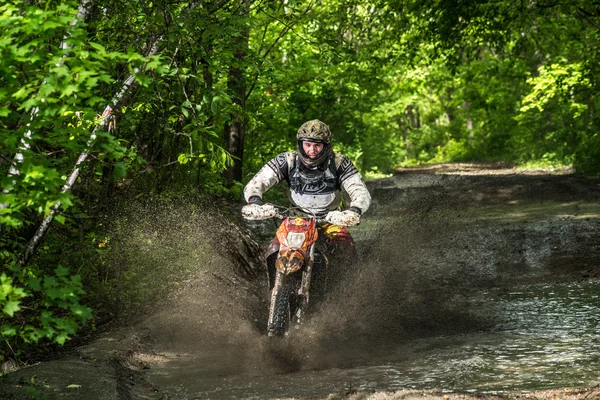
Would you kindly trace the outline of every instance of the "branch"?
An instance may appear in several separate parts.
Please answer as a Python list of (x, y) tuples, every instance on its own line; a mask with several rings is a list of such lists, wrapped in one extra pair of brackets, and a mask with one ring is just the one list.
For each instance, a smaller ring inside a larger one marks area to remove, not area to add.
[(542, 8), (544, 9), (553, 8), (557, 6), (562, 5), (558, 2), (556, 2), (552, 4), (542, 4), (536, 3), (535, 6), (537, 8)]
[[(290, 30), (297, 36), (305, 42), (310, 44), (314, 44), (318, 46), (318, 43), (311, 42), (295, 31), (293, 28), (299, 21), (301, 17), (305, 16), (310, 10), (314, 4), (314, 0), (307, 6), (307, 9), (302, 13), (298, 19), (294, 21), (291, 25), (287, 25), (286, 23), (282, 21), (278, 18), (270, 15), (263, 10), (261, 10), (264, 14), (273, 19), (284, 25), (285, 29), (285, 33)], [(266, 57), (274, 47), (279, 40), (284, 36), (280, 35), (270, 47), (267, 51), (262, 57)]]
[(9, 164), (11, 165), (15, 162), (8, 157), (2, 154), (0, 154), (0, 158), (1, 158)]
[(270, 27), (271, 22), (269, 21), (265, 26), (262, 36), (260, 44), (258, 51), (258, 54), (260, 54), (262, 50), (265, 40), (268, 29), (269, 25)]
[[(293, 30), (293, 26), (299, 22), (301, 18), (307, 14), (310, 10), (314, 4), (314, 0), (312, 0), (303, 13), (290, 25), (286, 24), (277, 18), (270, 15), (263, 10), (261, 10), (264, 14), (277, 21), (284, 25), (284, 29), (280, 33), (279, 35), (271, 45), (266, 51), (264, 55), (261, 56), (262, 60), (260, 65), (262, 66), (262, 64), (266, 58), (275, 47), (276, 45), (290, 30), (304, 41), (310, 43), (300, 35)], [(248, 99), (255, 87), (259, 77), (261, 73), (257, 73), (249, 90), (245, 96), (245, 100), (249, 100)]]
[(598, 15), (591, 14), (591, 13), (581, 7), (578, 7), (577, 12), (581, 17), (596, 29), (600, 29), (600, 25), (591, 18), (598, 17)]
[(221, 0), (221, 1), (214, 4), (214, 6), (209, 8), (209, 12), (212, 13), (214, 13), (218, 11), (226, 5), (230, 0)]
[[(177, 78), (182, 88), (182, 91), (187, 102), (191, 104), (193, 104), (192, 103), (187, 93), (185, 85), (181, 77), (179, 69), (177, 64), (175, 61), (175, 65), (177, 73)], [(195, 107), (189, 107), (192, 111), (192, 113), (195, 119), (199, 119), (197, 117)]]

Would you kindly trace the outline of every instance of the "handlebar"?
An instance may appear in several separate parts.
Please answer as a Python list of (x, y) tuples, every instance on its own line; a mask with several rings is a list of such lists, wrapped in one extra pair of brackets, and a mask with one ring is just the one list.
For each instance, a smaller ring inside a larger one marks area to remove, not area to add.
[(340, 215), (333, 215), (329, 218), (321, 216), (296, 206), (290, 207), (279, 206), (271, 204), (265, 204), (261, 206), (252, 204), (245, 207), (242, 210), (243, 217), (248, 220), (263, 220), (275, 218), (282, 219), (289, 217), (311, 218), (320, 224), (325, 223), (332, 223), (332, 224), (345, 226), (350, 225), (356, 225), (359, 223), (358, 218), (355, 220), (351, 219), (349, 224), (343, 216), (340, 221)]
[[(281, 219), (284, 219), (288, 217), (295, 216), (304, 217), (309, 216), (307, 217), (312, 218), (318, 223), (322, 223), (327, 222), (325, 217), (320, 217), (313, 213), (305, 211), (299, 207), (294, 206), (292, 207), (288, 207), (273, 205), (276, 210), (280, 211), (274, 217)], [(298, 211), (303, 215), (296, 215), (298, 214), (293, 212)]]
[[(312, 216), (308, 215), (310, 216), (299, 216), (297, 217), (306, 218), (310, 218), (314, 219), (316, 223), (327, 223), (328, 221), (324, 218), (316, 218)], [(288, 217), (290, 217), (290, 215), (286, 215), (278, 214), (273, 217), (273, 218), (277, 218), (282, 220)]]

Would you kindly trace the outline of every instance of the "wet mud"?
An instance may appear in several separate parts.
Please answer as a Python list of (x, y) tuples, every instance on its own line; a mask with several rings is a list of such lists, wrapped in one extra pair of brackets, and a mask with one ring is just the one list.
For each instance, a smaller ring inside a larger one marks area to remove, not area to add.
[[(360, 256), (340, 265), (328, 296), (314, 309), (306, 323), (279, 342), (265, 337), (268, 290), (259, 248), (250, 237), (264, 244), (274, 223), (248, 226), (240, 222), (224, 225), (218, 215), (209, 217), (208, 225), (221, 232), (211, 238), (200, 228), (208, 223), (189, 223), (190, 210), (164, 213), (145, 228), (153, 236), (181, 234), (177, 240), (153, 245), (153, 251), (171, 256), (147, 257), (158, 272), (174, 262), (186, 266), (175, 285), (166, 285), (140, 313), (62, 359), (25, 368), (3, 377), (1, 393), (10, 398), (22, 398), (27, 390), (58, 398), (137, 399), (250, 398), (343, 398), (354, 399), (475, 398), (476, 394), (451, 394), (443, 387), (428, 391), (402, 390), (392, 392), (362, 391), (310, 379), (288, 391), (273, 387), (272, 381), (283, 382), (288, 375), (297, 380), (319, 371), (341, 375), (350, 368), (375, 366), (389, 359), (390, 350), (423, 339), (485, 331), (495, 324), (494, 311), (473, 306), (473, 297), (482, 291), (508, 289), (539, 283), (595, 281), (600, 277), (600, 181), (573, 176), (567, 171), (530, 171), (525, 173), (497, 164), (454, 164), (402, 170), (389, 178), (369, 182), (374, 204), (358, 227), (352, 229)], [(596, 388), (528, 393), (528, 397), (599, 398)], [(125, 260), (136, 259), (142, 245), (123, 246)], [(488, 398), (515, 398), (526, 395), (508, 392)], [(141, 236), (129, 235), (135, 243), (148, 240), (142, 231)], [(155, 278), (169, 280), (169, 275)]]

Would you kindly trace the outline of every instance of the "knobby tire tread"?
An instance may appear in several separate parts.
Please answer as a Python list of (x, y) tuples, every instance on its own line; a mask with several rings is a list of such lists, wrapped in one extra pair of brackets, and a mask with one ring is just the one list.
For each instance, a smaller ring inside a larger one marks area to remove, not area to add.
[(273, 316), (272, 320), (268, 327), (268, 333), (273, 336), (283, 336), (288, 329), (291, 323), (291, 301), (292, 279), (288, 276), (281, 276), (282, 282), (281, 288), (277, 294), (271, 297), (271, 308), (270, 312)]

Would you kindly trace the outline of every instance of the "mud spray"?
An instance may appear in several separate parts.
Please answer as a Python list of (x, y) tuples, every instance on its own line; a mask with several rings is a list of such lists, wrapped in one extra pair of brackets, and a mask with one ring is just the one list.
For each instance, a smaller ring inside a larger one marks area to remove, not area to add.
[[(469, 313), (463, 292), (452, 286), (450, 282), (461, 283), (458, 270), (449, 265), (433, 266), (430, 252), (436, 252), (434, 243), (457, 235), (452, 221), (427, 219), (428, 205), (408, 215), (403, 208), (374, 206), (356, 234), (360, 257), (331, 267), (337, 270), (326, 299), (313, 307), (309, 317), (300, 330), (294, 330), (283, 340), (268, 339), (265, 334), (268, 305), (267, 281), (260, 247), (251, 240), (259, 235), (226, 221), (231, 219), (211, 205), (169, 200), (130, 204), (123, 207), (115, 235), (123, 270), (122, 283), (123, 302), (131, 310), (143, 311), (149, 315), (138, 323), (146, 347), (156, 354), (188, 360), (184, 366), (214, 375), (285, 373), (305, 369), (324, 369), (368, 362), (374, 355), (411, 338), (481, 326)], [(276, 230), (271, 220), (260, 227), (262, 231)], [(171, 371), (172, 376), (182, 372)]]
[[(289, 372), (300, 369), (321, 369), (351, 362), (359, 362), (377, 349), (419, 335), (428, 334), (460, 324), (449, 320), (463, 317), (459, 296), (440, 287), (453, 273), (449, 269), (441, 276), (424, 273), (429, 267), (416, 261), (435, 236), (439, 236), (439, 227), (426, 223), (407, 225), (402, 221), (392, 219), (378, 222), (376, 210), (369, 215), (377, 222), (365, 225), (362, 239), (357, 240), (361, 258), (331, 267), (338, 269), (338, 281), (332, 283), (328, 298), (314, 310), (301, 330), (293, 331), (284, 341), (270, 340), (265, 335), (268, 306), (267, 276), (261, 256), (262, 247), (254, 242), (257, 234), (227, 220), (233, 219), (212, 205), (182, 199), (178, 200), (127, 203), (118, 207), (120, 211), (115, 220), (112, 244), (118, 249), (115, 261), (120, 271), (120, 305), (124, 313), (136, 317), (146, 345), (158, 354), (182, 354), (203, 360), (209, 354), (221, 358), (212, 372), (216, 374)], [(259, 228), (273, 235), (275, 225), (270, 221)]]
[[(598, 246), (589, 249), (598, 231), (598, 220), (578, 221), (547, 219), (536, 218), (536, 211), (527, 208), (528, 197), (540, 191), (529, 182), (492, 182), (474, 178), (428, 175), (415, 175), (380, 181), (371, 188), (375, 201), (360, 227), (353, 229), (360, 257), (332, 267), (338, 271), (325, 301), (315, 306), (301, 329), (292, 331), (284, 340), (268, 339), (265, 334), (268, 305), (267, 279), (260, 247), (252, 239), (271, 236), (276, 229), (272, 221), (250, 231), (237, 217), (239, 209), (225, 205), (201, 204), (196, 201), (156, 201), (124, 207), (115, 235), (123, 265), (124, 292), (137, 294), (126, 302), (135, 307), (152, 299), (150, 307), (135, 326), (140, 334), (152, 381), (172, 393), (202, 391), (193, 387), (198, 382), (212, 380), (217, 387), (221, 379), (238, 375), (265, 377), (306, 370), (325, 370), (380, 363), (389, 350), (416, 338), (484, 330), (493, 324), (496, 316), (486, 310), (472, 310), (472, 292), (486, 288), (538, 280), (552, 274), (551, 266), (556, 260), (581, 253), (577, 266), (598, 259)], [(512, 207), (519, 203), (527, 217), (523, 222)], [(486, 209), (484, 218), (472, 209), (483, 206), (502, 209)]]

